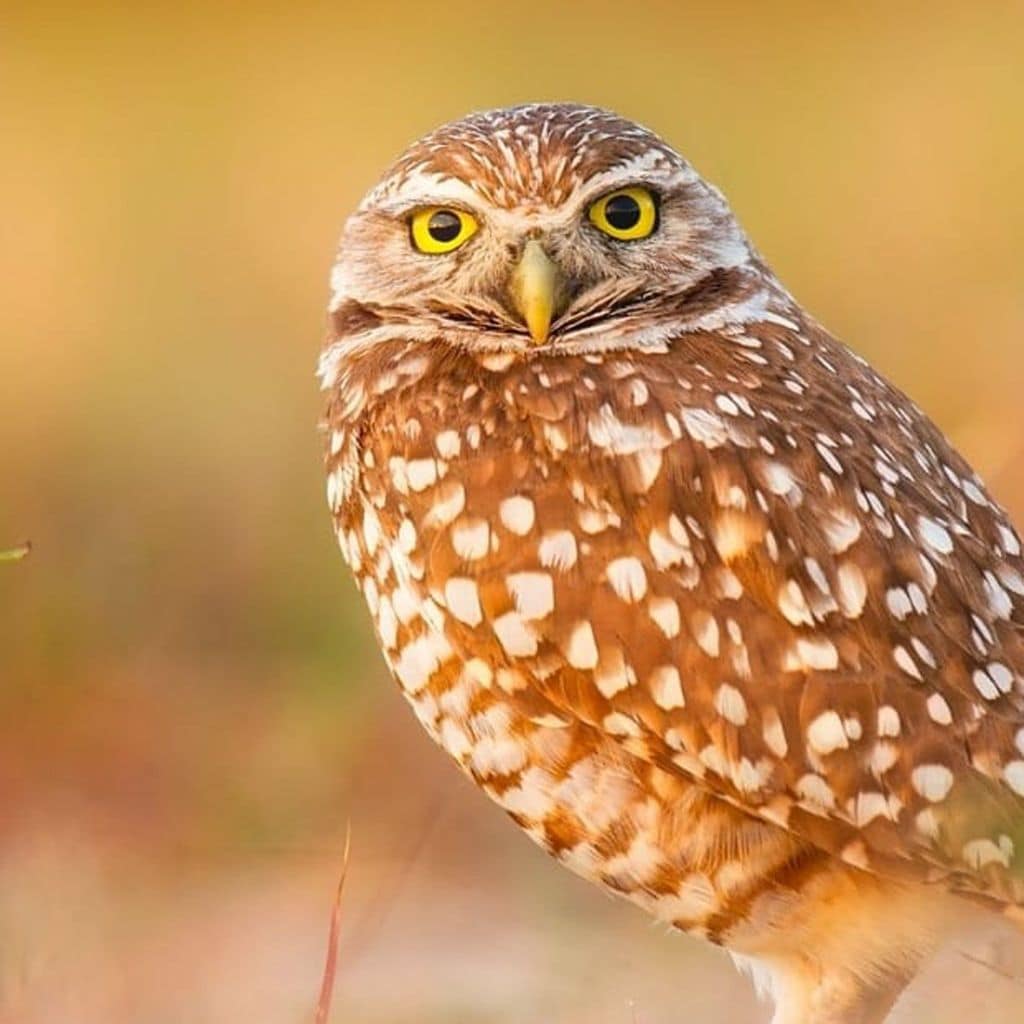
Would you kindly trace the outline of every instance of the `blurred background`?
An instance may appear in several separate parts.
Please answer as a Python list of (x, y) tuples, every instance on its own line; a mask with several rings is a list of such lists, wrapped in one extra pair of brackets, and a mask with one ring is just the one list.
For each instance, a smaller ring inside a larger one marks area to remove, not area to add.
[[(470, 110), (534, 99), (575, 99), (612, 107), (661, 131), (728, 194), (747, 229), (788, 286), (816, 315), (912, 394), (954, 438), (1017, 516), (1024, 519), (1024, 123), (1024, 7), (1020, 3), (891, 5), (611, 3), (407, 3), (0, 5), (0, 548), (31, 538), (32, 557), (0, 568), (0, 1022), (298, 1023), (312, 1020), (346, 821), (354, 833), (333, 1018), (354, 1024), (411, 1022), (644, 1024), (767, 1017), (722, 953), (660, 929), (552, 865), (431, 747), (389, 681), (333, 540), (323, 495), (314, 366), (323, 330), (327, 271), (344, 216), (400, 149), (427, 129)], [(1024, 986), (952, 950), (908, 996), (900, 1021), (1020, 1020)]]

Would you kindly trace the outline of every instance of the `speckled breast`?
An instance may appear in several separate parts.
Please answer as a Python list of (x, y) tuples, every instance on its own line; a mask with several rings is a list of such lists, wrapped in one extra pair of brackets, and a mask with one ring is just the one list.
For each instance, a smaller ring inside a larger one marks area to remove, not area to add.
[(938, 881), (996, 901), (1024, 899), (1011, 829), (1024, 789), (1020, 608), (1024, 585), (1019, 539), (971, 469), (913, 404), (815, 325), (767, 313), (762, 321), (721, 332), (691, 331), (642, 351), (475, 353), (403, 341), (379, 342), (328, 366), (329, 494), (339, 538), (371, 609), (388, 664), (428, 730), (535, 838), (579, 871), (648, 904), (662, 917), (718, 935), (786, 861), (807, 870), (844, 864), (886, 877)]
[[(663, 920), (722, 942), (745, 919), (758, 894), (786, 891), (824, 866), (827, 857), (782, 831), (708, 795), (672, 765), (661, 766), (637, 723), (681, 731), (673, 740), (677, 758), (686, 759), (683, 730), (693, 750), (704, 742), (681, 713), (699, 695), (685, 692), (681, 672), (718, 642), (714, 619), (695, 610), (699, 644), (683, 621), (702, 585), (727, 598), (737, 585), (726, 565), (710, 566), (700, 526), (672, 512), (660, 482), (663, 451), (679, 439), (651, 396), (660, 372), (623, 358), (517, 359), (499, 353), (460, 360), (457, 373), (441, 358), (397, 344), (344, 372), (329, 409), (329, 493), (339, 541), (374, 618), (381, 647), (396, 679), (429, 734), (539, 843), (574, 871), (634, 900)], [(676, 570), (663, 580), (643, 568), (652, 553), (659, 565)], [(633, 691), (637, 698), (627, 710), (608, 702)], [(643, 524), (644, 560), (636, 549), (636, 522)], [(712, 428), (695, 409), (693, 430)], [(731, 655), (743, 670), (744, 651), (738, 643)]]

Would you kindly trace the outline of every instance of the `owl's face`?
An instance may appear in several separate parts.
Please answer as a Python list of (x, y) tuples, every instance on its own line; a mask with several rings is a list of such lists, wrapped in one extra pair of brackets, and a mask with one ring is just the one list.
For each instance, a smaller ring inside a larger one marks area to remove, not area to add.
[(681, 312), (697, 287), (752, 260), (750, 248), (721, 195), (702, 180), (679, 155), (651, 132), (605, 111), (573, 105), (533, 105), (475, 115), (438, 129), (411, 147), (368, 195), (346, 225), (333, 278), (332, 313), (352, 319), (363, 344), (385, 339), (396, 328), (405, 336), (462, 347), (516, 351), (545, 344), (576, 352), (599, 348), (641, 346), (659, 338), (670, 323), (678, 326)]

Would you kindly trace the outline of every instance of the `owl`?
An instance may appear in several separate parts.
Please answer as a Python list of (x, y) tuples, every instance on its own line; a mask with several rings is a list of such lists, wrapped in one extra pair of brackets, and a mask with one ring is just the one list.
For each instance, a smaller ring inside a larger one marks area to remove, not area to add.
[(473, 115), (429, 133), (400, 157), (347, 222), (333, 274), (328, 336), (318, 370), (326, 395), (327, 493), (337, 539), (365, 599), (390, 671), (427, 732), (516, 824), (564, 866), (676, 928), (724, 947), (774, 999), (776, 1024), (872, 1024), (881, 1020), (936, 946), (986, 912), (1014, 915), (1024, 900), (1024, 567), (1019, 536), (974, 471), (919, 408), (803, 311), (753, 248), (721, 195), (656, 134), (614, 114), (585, 106), (541, 103)]

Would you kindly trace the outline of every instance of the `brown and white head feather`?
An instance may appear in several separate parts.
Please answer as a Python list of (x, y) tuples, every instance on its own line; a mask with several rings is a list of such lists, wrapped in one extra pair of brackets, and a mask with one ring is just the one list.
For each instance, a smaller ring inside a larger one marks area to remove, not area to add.
[[(503, 307), (505, 281), (525, 238), (539, 232), (578, 291), (551, 333), (563, 348), (580, 352), (607, 347), (611, 333), (617, 347), (660, 343), (666, 327), (700, 303), (693, 292), (736, 278), (737, 298), (749, 299), (756, 274), (754, 254), (719, 192), (704, 182), (682, 157), (647, 130), (606, 111), (566, 105), (533, 105), (479, 114), (437, 130), (412, 146), (367, 196), (346, 225), (332, 277), (331, 315), (343, 323), (355, 312), (371, 312), (376, 322), (365, 332), (338, 331), (340, 341), (362, 346), (389, 337), (394, 324), (434, 332), (452, 344), (476, 349), (523, 350), (530, 344), (524, 328)], [(610, 246), (586, 223), (586, 207), (604, 193), (639, 183), (657, 192), (661, 206), (661, 229), (643, 246)], [(418, 207), (455, 204), (475, 215), (483, 227), (471, 246), (443, 261), (416, 252), (408, 244), (407, 216)], [(600, 305), (621, 315), (606, 318), (594, 329), (592, 314)]]

